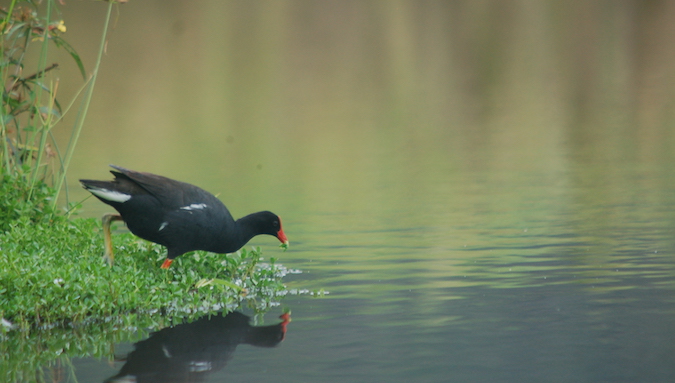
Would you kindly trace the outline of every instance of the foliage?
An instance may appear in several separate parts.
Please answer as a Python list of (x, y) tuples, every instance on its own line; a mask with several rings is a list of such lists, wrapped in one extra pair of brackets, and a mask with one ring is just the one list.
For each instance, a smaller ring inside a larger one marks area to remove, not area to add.
[(13, 177), (7, 174), (0, 173), (0, 233), (7, 231), (10, 227), (10, 223), (24, 217), (32, 224), (49, 221), (57, 218), (55, 212), (50, 203), (51, 199), (54, 194), (53, 190), (43, 182), (39, 181), (31, 187), (30, 182), (26, 177)]
[(103, 246), (101, 236), (92, 235), (101, 226), (97, 220), (82, 218), (35, 225), (25, 216), (11, 224), (10, 230), (0, 236), (0, 316), (22, 330), (60, 326), (76, 326), (93, 321), (103, 322), (127, 316), (158, 316), (180, 320), (239, 306), (243, 302), (253, 308), (262, 309), (269, 306), (277, 293), (286, 290), (280, 280), (286, 272), (283, 268), (272, 263), (262, 263), (260, 249), (244, 250), (226, 256), (204, 252), (193, 252), (178, 258), (169, 270), (162, 270), (158, 266), (166, 255), (163, 247), (139, 239), (127, 233), (114, 236), (117, 256), (113, 267), (108, 267), (101, 257)]
[[(75, 50), (62, 36), (67, 30), (64, 21), (58, 18), (57, 0), (33, 1), (12, 0), (7, 8), (0, 8), (0, 78), (2, 82), (2, 103), (0, 109), (0, 177), (21, 178), (20, 186), (25, 187), (28, 201), (32, 199), (33, 192), (40, 192), (43, 183), (54, 184), (50, 204), (55, 207), (59, 191), (64, 183), (66, 172), (86, 116), (105, 43), (106, 33), (113, 3), (109, 4), (97, 60), (91, 76), (87, 78), (82, 60)], [(53, 130), (76, 101), (78, 96), (65, 106), (57, 99), (59, 79), (53, 70), (58, 67), (58, 63), (46, 63), (50, 47), (65, 50), (73, 59), (85, 81), (82, 88), (84, 92), (68, 146), (63, 154), (52, 137)]]
[(175, 260), (169, 270), (158, 268), (165, 256), (163, 247), (139, 239), (128, 233), (114, 235), (116, 258), (112, 268), (102, 258), (103, 251), (102, 228), (99, 220), (79, 218), (32, 223), (26, 215), (11, 223), (9, 230), (0, 235), (0, 381), (46, 380), (36, 378), (36, 371), (54, 373), (62, 370), (72, 357), (93, 356), (114, 359), (114, 345), (143, 335), (146, 329), (154, 329), (245, 306), (260, 314), (276, 304), (288, 292), (281, 280), (289, 271), (272, 260), (264, 263), (260, 249), (242, 250), (228, 256), (198, 251), (186, 254)]

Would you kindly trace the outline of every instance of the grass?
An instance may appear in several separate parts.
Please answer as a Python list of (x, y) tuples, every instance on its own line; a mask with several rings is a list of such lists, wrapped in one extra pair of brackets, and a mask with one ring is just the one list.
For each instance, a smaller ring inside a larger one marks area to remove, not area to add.
[(51, 217), (58, 212), (52, 208), (51, 201), (54, 194), (53, 190), (45, 182), (38, 182), (33, 185), (27, 177), (14, 177), (8, 174), (3, 174), (0, 170), (0, 233), (4, 232), (10, 229), (10, 224), (21, 218), (26, 219), (33, 224), (37, 224), (41, 222), (48, 223)]
[(159, 265), (165, 256), (164, 248), (137, 238), (128, 233), (113, 236), (117, 252), (114, 266), (109, 268), (102, 258), (103, 244), (98, 220), (78, 218), (70, 220), (58, 217), (48, 224), (32, 224), (27, 216), (11, 223), (11, 229), (0, 236), (0, 317), (11, 324), (11, 328), (27, 331), (38, 328), (63, 327), (76, 327), (92, 322), (104, 322), (128, 317), (165, 318), (180, 321), (223, 310), (227, 311), (244, 304), (261, 311), (274, 304), (274, 299), (286, 290), (281, 280), (287, 271), (272, 260), (263, 264), (260, 249), (243, 250), (227, 256), (205, 252), (192, 252), (178, 258), (169, 270), (160, 269)]
[(49, 381), (49, 376), (73, 370), (69, 358), (91, 356), (113, 360), (117, 343), (136, 341), (147, 335), (149, 330), (194, 320), (205, 315), (246, 307), (260, 315), (276, 305), (289, 292), (281, 280), (290, 271), (272, 259), (265, 263), (259, 248), (239, 251), (228, 256), (198, 251), (186, 254), (176, 259), (169, 270), (158, 268), (165, 256), (165, 248), (125, 233), (113, 235), (116, 252), (115, 264), (111, 268), (102, 257), (103, 251), (102, 229), (99, 219), (69, 218), (60, 215), (43, 216), (35, 222), (25, 215), (9, 224), (9, 230), (0, 234), (0, 381)]
[[(88, 75), (79, 54), (63, 37), (67, 30), (65, 22), (61, 20), (58, 8), (60, 2), (56, 0), (35, 1), (23, 0), (11, 0), (7, 6), (0, 8), (0, 78), (3, 84), (0, 114), (0, 177), (10, 177), (27, 181), (29, 199), (42, 182), (54, 186), (50, 200), (51, 208), (56, 208), (59, 192), (63, 188), (67, 171), (86, 117), (106, 43), (108, 27), (115, 1), (109, 1), (107, 14), (103, 22), (103, 30), (97, 56), (92, 72)], [(72, 58), (84, 80), (80, 90), (68, 103), (64, 104), (57, 98), (60, 80), (57, 76), (59, 63), (49, 63), (47, 59), (53, 49), (65, 50)], [(63, 151), (53, 138), (53, 131), (59, 127), (64, 117), (76, 104), (79, 104), (67, 147)]]

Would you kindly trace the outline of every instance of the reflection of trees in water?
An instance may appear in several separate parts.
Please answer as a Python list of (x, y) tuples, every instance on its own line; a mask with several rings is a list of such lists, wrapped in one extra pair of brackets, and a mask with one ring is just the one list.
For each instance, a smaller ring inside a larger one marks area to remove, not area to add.
[(250, 317), (238, 312), (233, 312), (224, 316), (220, 314), (216, 316), (204, 317), (194, 322), (163, 329), (152, 334), (149, 338), (135, 344), (135, 349), (126, 356), (124, 364), (118, 374), (105, 381), (111, 383), (134, 382), (140, 383), (149, 382), (201, 382), (210, 374), (223, 368), (232, 356), (237, 346), (242, 343), (260, 347), (274, 347), (284, 339), (287, 325), (290, 321), (290, 314), (284, 314), (280, 317), (283, 321), (275, 325), (265, 326), (250, 326)]

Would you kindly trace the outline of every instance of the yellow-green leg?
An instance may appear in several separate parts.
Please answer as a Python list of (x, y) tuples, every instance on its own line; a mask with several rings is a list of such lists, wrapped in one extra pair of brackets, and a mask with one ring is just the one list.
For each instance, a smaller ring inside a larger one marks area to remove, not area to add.
[(112, 221), (123, 221), (122, 217), (118, 214), (109, 213), (102, 216), (102, 223), (104, 235), (104, 248), (105, 246), (104, 255), (104, 259), (112, 266), (114, 261), (114, 257), (112, 243), (110, 226)]

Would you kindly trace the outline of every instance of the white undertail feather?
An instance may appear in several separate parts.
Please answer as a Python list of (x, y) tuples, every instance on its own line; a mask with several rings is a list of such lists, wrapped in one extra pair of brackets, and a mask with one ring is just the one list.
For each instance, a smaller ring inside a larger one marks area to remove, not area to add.
[(123, 203), (131, 199), (131, 195), (119, 192), (101, 188), (87, 188), (91, 193), (105, 200), (114, 202)]
[(158, 230), (159, 231), (161, 231), (168, 226), (168, 222), (164, 221), (166, 222), (162, 222)]

